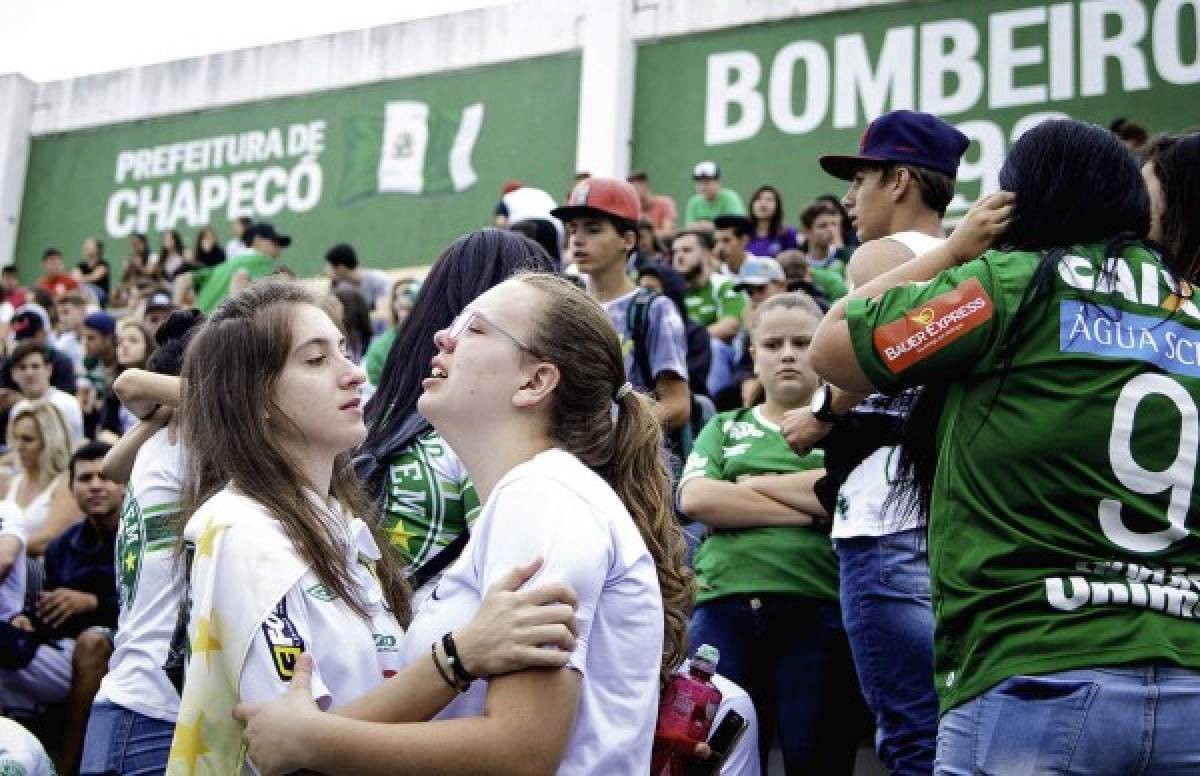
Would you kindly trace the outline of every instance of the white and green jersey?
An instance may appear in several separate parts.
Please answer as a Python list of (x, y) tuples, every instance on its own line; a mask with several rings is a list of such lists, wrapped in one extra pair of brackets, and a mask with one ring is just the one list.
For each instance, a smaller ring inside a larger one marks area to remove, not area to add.
[(175, 721), (180, 697), (162, 670), (177, 620), (184, 580), (182, 563), (175, 560), (183, 463), (180, 443), (171, 444), (167, 428), (150, 437), (138, 452), (127, 489), (116, 546), (116, 575), (121, 610), (109, 668), (95, 699), (104, 700), (158, 720)]
[[(774, 526), (733, 530), (714, 530), (707, 535), (697, 549), (694, 562), (698, 586), (697, 602), (701, 604), (730, 594), (785, 593), (836, 601), (838, 597), (838, 565), (828, 536), (811, 527)], [(824, 460), (820, 450), (801, 457), (791, 450), (776, 424), (763, 417), (760, 407), (723, 412), (713, 417), (697, 437), (680, 480), (680, 488), (696, 477), (733, 482), (744, 476), (787, 473), (822, 468)]]
[(895, 287), (873, 300), (855, 299), (847, 305), (847, 319), (857, 361), (872, 384), (886, 393), (935, 381), (949, 386), (937, 432), (937, 464), (928, 529), (935, 624), (935, 679), (943, 712), (1013, 676), (1142, 661), (1164, 661), (1200, 670), (1200, 528), (1197, 465), (1200, 454), (1200, 311), (1150, 251), (1134, 246), (1111, 258), (1102, 244), (1070, 248), (1048, 278), (1048, 294), (1036, 304), (1021, 305), (1041, 257), (1027, 252), (992, 252), (923, 283)]
[(18, 723), (6, 717), (0, 717), (0, 776), (55, 776), (56, 771), (42, 744), (27, 730)]
[(704, 286), (695, 289), (689, 288), (684, 295), (684, 303), (689, 319), (702, 326), (709, 326), (722, 318), (732, 316), (741, 319), (746, 303), (746, 295), (736, 289), (734, 278), (714, 272)]
[(392, 544), (411, 568), (420, 568), (465, 530), (478, 514), (479, 501), (466, 469), (448, 444), (434, 431), (430, 431), (415, 440), (403, 451), (387, 463), (387, 474), (385, 484), (384, 525)]

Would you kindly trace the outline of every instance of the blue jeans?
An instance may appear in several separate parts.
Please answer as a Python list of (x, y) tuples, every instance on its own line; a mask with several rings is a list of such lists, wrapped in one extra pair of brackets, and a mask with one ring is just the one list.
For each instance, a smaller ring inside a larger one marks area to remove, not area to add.
[(1038, 676), (1014, 676), (944, 714), (938, 733), (936, 773), (948, 776), (984, 773), (1020, 776), (1024, 774), (1137, 775), (1167, 776), (1200, 773), (1200, 741), (1196, 734), (1196, 720), (1200, 718), (1200, 672), (1164, 664), (1135, 664), (1060, 672)]
[(720, 649), (718, 672), (744, 688), (753, 700), (759, 721), (760, 753), (766, 773), (766, 753), (777, 731), (788, 774), (824, 774), (851, 773), (858, 734), (855, 683), (837, 603), (788, 594), (728, 595), (695, 607), (689, 634), (691, 652), (705, 642)]
[(153, 719), (108, 702), (99, 702), (94, 704), (89, 718), (79, 776), (146, 776), (165, 773), (174, 731), (175, 723)]
[(930, 600), (928, 563), (923, 534), (918, 528), (880, 537), (860, 537), (834, 540), (839, 562), (843, 620), (864, 697), (875, 719), (877, 752), (891, 774), (928, 774), (932, 771), (938, 722), (938, 704), (933, 682), (933, 614)]

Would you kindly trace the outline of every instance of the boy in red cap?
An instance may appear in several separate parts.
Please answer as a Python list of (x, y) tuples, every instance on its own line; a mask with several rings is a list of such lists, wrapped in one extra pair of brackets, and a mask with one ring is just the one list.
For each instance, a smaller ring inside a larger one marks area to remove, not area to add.
[(687, 355), (684, 324), (672, 302), (666, 296), (655, 296), (646, 310), (643, 342), (637, 342), (635, 322), (629, 312), (636, 310), (635, 300), (642, 293), (626, 274), (626, 262), (637, 243), (641, 200), (632, 185), (623, 179), (591, 177), (578, 183), (572, 191), (567, 205), (554, 209), (551, 213), (568, 227), (568, 257), (588, 279), (590, 292), (603, 306), (621, 339), (628, 379), (635, 389), (656, 396), (659, 421), (667, 431), (682, 428), (690, 418), (691, 398), (688, 386)]

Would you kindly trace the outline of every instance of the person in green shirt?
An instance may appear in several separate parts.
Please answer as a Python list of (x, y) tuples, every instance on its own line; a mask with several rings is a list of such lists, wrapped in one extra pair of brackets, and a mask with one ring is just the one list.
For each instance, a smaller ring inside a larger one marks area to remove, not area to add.
[(367, 437), (355, 459), (356, 470), (370, 494), (381, 507), (384, 530), (406, 564), (414, 589), (414, 612), (434, 586), (430, 584), (461, 551), (468, 535), (467, 528), (478, 512), (479, 502), (473, 485), (455, 453), (416, 410), (423, 379), (429, 376), (430, 361), (437, 352), (433, 335), (449, 326), (458, 314), (479, 295), (521, 270), (555, 272), (556, 264), (537, 243), (514, 232), (486, 228), (458, 238), (438, 257), (421, 287), (405, 324), (396, 333), (374, 394), (366, 407)]
[(176, 279), (176, 301), (185, 301), (192, 297), (192, 305), (206, 313), (211, 313), (222, 300), (246, 287), (251, 281), (268, 275), (274, 272), (281, 253), (292, 241), (290, 236), (279, 234), (271, 223), (259, 223), (249, 227), (254, 238), (250, 241), (250, 251), (211, 267), (199, 268), (180, 274)]
[(998, 176), (1002, 191), (980, 200), (946, 242), (861, 287), (832, 309), (813, 339), (812, 358), (818, 373), (844, 390), (862, 393), (925, 386), (906, 431), (900, 468), (927, 523), (935, 629), (934, 678), (941, 706), (936, 773), (1189, 773), (1200, 756), (1192, 722), (1200, 709), (1200, 635), (1195, 624), (1200, 595), (1200, 537), (1192, 516), (1200, 506), (1195, 487), (1200, 431), (1200, 374), (1195, 356), (1200, 340), (1200, 316), (1191, 285), (1200, 263), (1195, 180), (1200, 172), (1200, 143), (1194, 135), (1161, 152), (1146, 170), (1158, 199), (1153, 209), (1137, 162), (1116, 137), (1099, 127), (1071, 120), (1051, 120), (1031, 129), (1016, 141)]
[(741, 330), (747, 302), (747, 296), (735, 287), (734, 279), (713, 270), (713, 254), (714, 240), (710, 231), (699, 229), (684, 229), (671, 242), (671, 261), (673, 268), (683, 276), (689, 287), (683, 299), (689, 320), (706, 327), (710, 337), (711, 362), (705, 389), (708, 395), (715, 396), (730, 384), (739, 355), (739, 348), (734, 344)]
[(835, 244), (840, 218), (839, 211), (831, 204), (821, 199), (806, 207), (801, 216), (805, 240), (806, 258), (812, 269), (814, 281), (824, 285), (829, 282), (827, 278), (832, 275), (841, 280), (842, 292), (830, 297), (833, 302), (845, 294), (846, 265), (849, 255), (845, 250)]
[(720, 170), (717, 164), (711, 161), (697, 163), (692, 173), (697, 193), (689, 198), (685, 210), (684, 226), (688, 226), (698, 222), (713, 223), (720, 215), (746, 215), (745, 206), (736, 191), (722, 187), (720, 181)]
[(372, 386), (379, 386), (385, 363), (399, 328), (408, 317), (412, 310), (419, 284), (411, 279), (400, 279), (392, 285), (389, 297), (389, 329), (371, 341), (364, 358), (363, 365)]
[(811, 300), (799, 294), (783, 293), (760, 306), (751, 334), (755, 372), (763, 384), (766, 400), (757, 406), (717, 414), (700, 432), (679, 483), (680, 507), (690, 518), (706, 525), (709, 531), (696, 550), (697, 602), (689, 634), (691, 645), (710, 644), (719, 648), (721, 673), (747, 690), (755, 704), (760, 726), (760, 749), (764, 755), (777, 731), (788, 773), (836, 773), (852, 756), (857, 743), (854, 723), (842, 715), (844, 700), (857, 694), (838, 603), (837, 564), (828, 536), (815, 526), (827, 518), (814, 493), (815, 482), (824, 474), (822, 453), (796, 456), (778, 430), (784, 412), (807, 404), (818, 382), (806, 355), (817, 321)]

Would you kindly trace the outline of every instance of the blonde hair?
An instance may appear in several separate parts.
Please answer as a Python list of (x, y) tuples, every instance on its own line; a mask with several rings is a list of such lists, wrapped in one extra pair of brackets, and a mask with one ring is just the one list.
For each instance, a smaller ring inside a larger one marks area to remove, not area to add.
[[(22, 419), (29, 418), (34, 422), (42, 441), (42, 448), (38, 462), (39, 474), (47, 479), (52, 479), (67, 470), (71, 454), (70, 435), (61, 411), (49, 401), (44, 399), (31, 402), (10, 417), (7, 429), (8, 439), (13, 439), (15, 426)], [(24, 471), (24, 465), (18, 456), (18, 464)]]
[[(529, 345), (536, 357), (557, 365), (561, 377), (551, 399), (549, 432), (556, 445), (569, 452), (601, 476), (612, 487), (632, 517), (654, 561), (664, 607), (664, 638), (659, 680), (665, 682), (687, 654), (687, 624), (695, 592), (694, 579), (687, 565), (684, 538), (673, 513), (671, 484), (662, 453), (663, 436), (649, 398), (635, 391), (619, 391), (626, 381), (624, 358), (616, 332), (603, 309), (583, 291), (562, 277), (538, 273), (522, 273), (516, 278), (542, 292), (545, 301), (537, 312)], [(619, 405), (614, 420), (613, 403)]]

